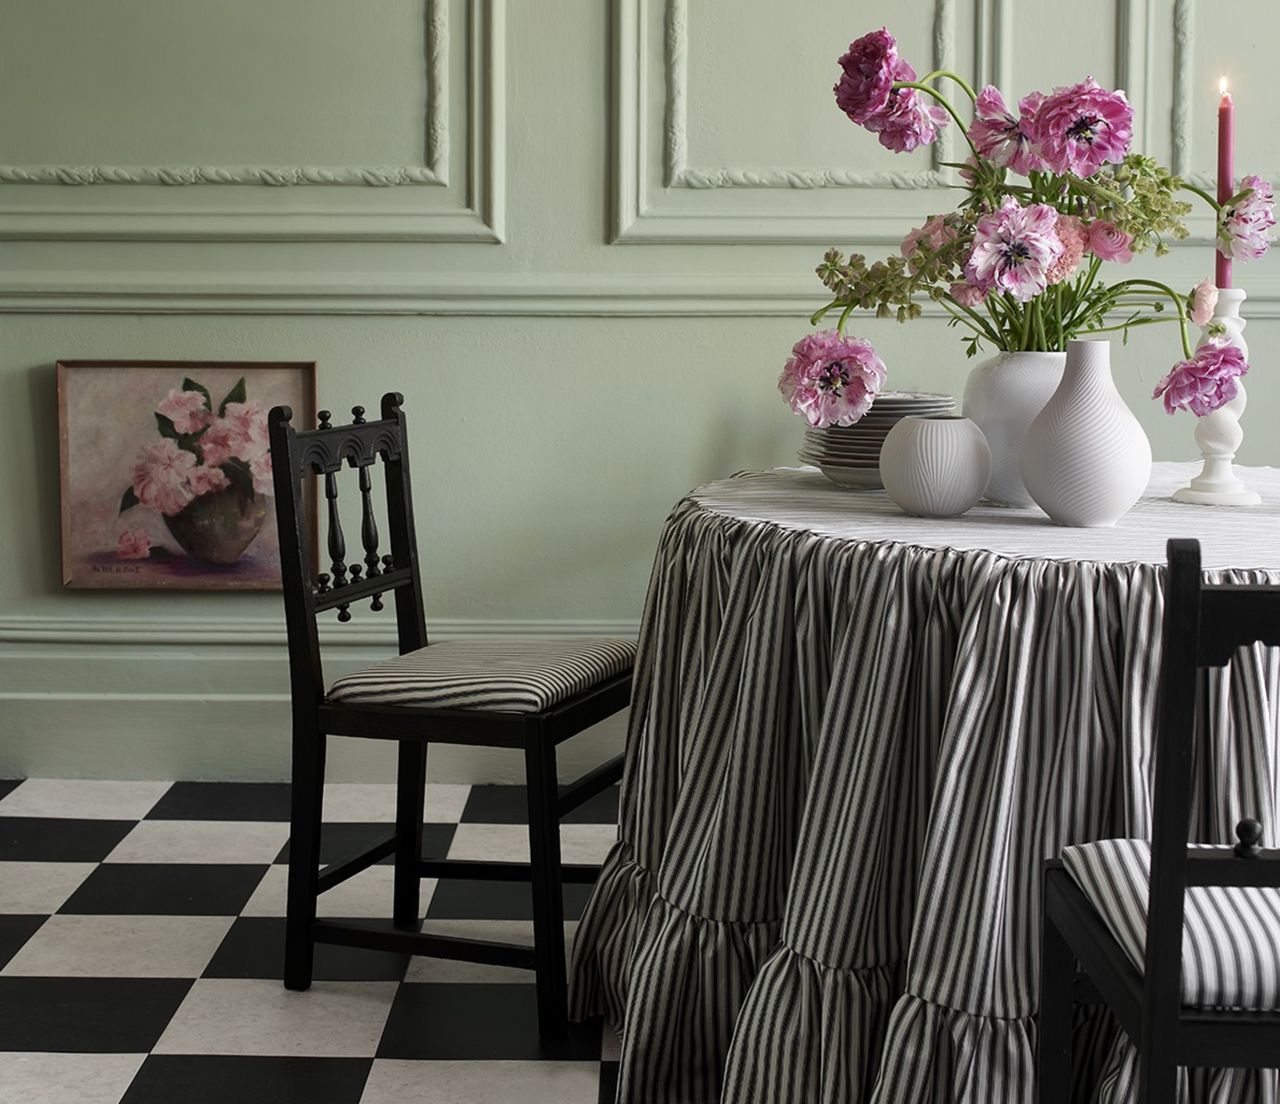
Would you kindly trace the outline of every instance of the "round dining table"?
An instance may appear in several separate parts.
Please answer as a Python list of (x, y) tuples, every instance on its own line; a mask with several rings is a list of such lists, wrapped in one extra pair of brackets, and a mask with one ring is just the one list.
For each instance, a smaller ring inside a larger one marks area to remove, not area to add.
[[(810, 468), (748, 472), (697, 487), (671, 511), (661, 535), (642, 617), (618, 834), (580, 923), (571, 960), (571, 1013), (578, 1019), (602, 1013), (622, 1033), (619, 1104), (858, 1104), (1033, 1104), (1041, 864), (1075, 841), (1149, 837), (1154, 723), (1166, 539), (1197, 537), (1211, 581), (1280, 583), (1280, 470), (1239, 469), (1264, 502), (1256, 508), (1200, 507), (1171, 501), (1196, 466), (1158, 463), (1143, 499), (1111, 529), (1057, 527), (1037, 510), (980, 506), (955, 519), (906, 517), (882, 492), (848, 492)], [(1225, 671), (1203, 675), (1192, 839), (1227, 843), (1239, 817), (1257, 817), (1269, 842), (1280, 838), (1280, 660), (1261, 646), (1242, 651)], [(1076, 1098), (1120, 1102), (1131, 1098), (1134, 1053), (1104, 1008), (1077, 1011)], [(1193, 1070), (1187, 1086), (1193, 1101), (1276, 1100), (1275, 1072)]]

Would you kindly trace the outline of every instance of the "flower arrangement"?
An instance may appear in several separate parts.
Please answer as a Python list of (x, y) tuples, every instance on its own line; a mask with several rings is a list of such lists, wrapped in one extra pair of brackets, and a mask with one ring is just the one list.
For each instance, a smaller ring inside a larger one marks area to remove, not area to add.
[[(1214, 334), (1197, 350), (1192, 350), (1187, 322), (1206, 327), (1213, 316), (1218, 292), (1208, 280), (1184, 294), (1153, 278), (1104, 279), (1105, 265), (1126, 265), (1142, 251), (1161, 256), (1188, 233), (1183, 220), (1192, 209), (1182, 194), (1200, 198), (1215, 211), (1218, 249), (1234, 259), (1253, 260), (1268, 251), (1275, 219), (1272, 186), (1258, 176), (1247, 176), (1223, 204), (1143, 154), (1132, 152), (1133, 110), (1123, 91), (1108, 90), (1089, 77), (1075, 85), (1024, 96), (1012, 110), (996, 87), (978, 90), (949, 70), (918, 76), (886, 28), (858, 38), (839, 61), (842, 74), (834, 89), (837, 106), (889, 149), (903, 153), (931, 143), (952, 122), (963, 132), (971, 154), (955, 167), (967, 196), (954, 211), (932, 216), (904, 237), (897, 255), (874, 261), (831, 248), (815, 270), (831, 297), (810, 319), (815, 326), (838, 310), (837, 326), (798, 342), (778, 384), (786, 400), (813, 425), (849, 425), (866, 413), (884, 376), (884, 366), (865, 341), (845, 337), (846, 324), (856, 310), (905, 321), (921, 316), (923, 299), (938, 303), (965, 331), (968, 357), (981, 349), (1062, 351), (1073, 336), (1114, 332), (1160, 323), (1178, 324), (1183, 355), (1154, 390), (1166, 410), (1207, 414), (1235, 397), (1237, 379), (1249, 370), (1242, 355)], [(954, 104), (933, 85), (944, 80), (954, 83), (970, 103), (972, 120), (967, 127)]]

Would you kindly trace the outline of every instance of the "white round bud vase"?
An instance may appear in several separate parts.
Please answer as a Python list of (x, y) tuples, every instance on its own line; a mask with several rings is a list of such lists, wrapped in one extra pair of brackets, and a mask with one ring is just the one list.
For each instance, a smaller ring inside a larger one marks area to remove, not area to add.
[(1060, 386), (1031, 425), (1023, 444), (1021, 466), (1023, 481), (1034, 501), (1058, 524), (1074, 527), (1110, 527), (1136, 503), (1149, 483), (1152, 459), (1148, 438), (1114, 385), (1110, 365), (1110, 343), (1102, 340), (1073, 340), (1068, 343), (1064, 373)]
[(976, 424), (968, 418), (953, 416), (922, 417), (908, 416), (896, 423), (886, 437), (880, 454), (880, 474), (886, 491), (892, 500), (908, 514), (930, 517), (952, 517), (963, 513), (975, 505), (986, 489), (991, 475), (991, 453), (985, 437)]

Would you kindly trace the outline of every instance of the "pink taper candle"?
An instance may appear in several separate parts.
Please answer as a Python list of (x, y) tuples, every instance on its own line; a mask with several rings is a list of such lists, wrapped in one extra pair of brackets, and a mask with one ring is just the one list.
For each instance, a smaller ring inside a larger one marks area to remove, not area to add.
[[(1218, 114), (1217, 198), (1219, 203), (1225, 203), (1234, 193), (1234, 107), (1232, 98), (1227, 88), (1227, 81), (1225, 77), (1220, 80), (1221, 97)], [(1230, 288), (1232, 284), (1232, 259), (1216, 250), (1215, 284), (1220, 288)]]

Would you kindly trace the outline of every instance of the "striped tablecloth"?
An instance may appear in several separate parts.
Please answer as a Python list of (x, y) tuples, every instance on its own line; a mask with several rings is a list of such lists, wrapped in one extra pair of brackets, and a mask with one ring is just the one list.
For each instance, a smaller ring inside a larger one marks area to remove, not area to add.
[[(1179, 506), (1168, 499), (1194, 466), (1159, 464), (1146, 498), (1112, 530), (1059, 529), (1035, 512), (982, 507), (951, 521), (906, 518), (881, 494), (843, 492), (810, 468), (744, 474), (697, 488), (672, 511), (662, 535), (648, 593), (636, 672), (619, 835), (578, 930), (572, 969), (572, 1011), (579, 1017), (602, 1011), (624, 1030), (619, 1099), (624, 1104), (841, 1102), (1031, 1104), (1038, 990), (1039, 866), (1068, 842), (1149, 834), (1151, 744), (1166, 538), (1198, 537), (1212, 578), (1280, 582), (1280, 471), (1247, 470), (1265, 505), (1244, 510)], [(1269, 839), (1278, 839), (1280, 661), (1258, 648), (1204, 683), (1205, 715), (1214, 720), (1199, 749), (1195, 837), (1226, 842), (1239, 816), (1258, 816)], [(1078, 1065), (1081, 1093), (1126, 1100), (1133, 1057), (1104, 1015), (1081, 1012)], [(1196, 1073), (1193, 1100), (1244, 1101), (1275, 1090), (1274, 1074)]]

